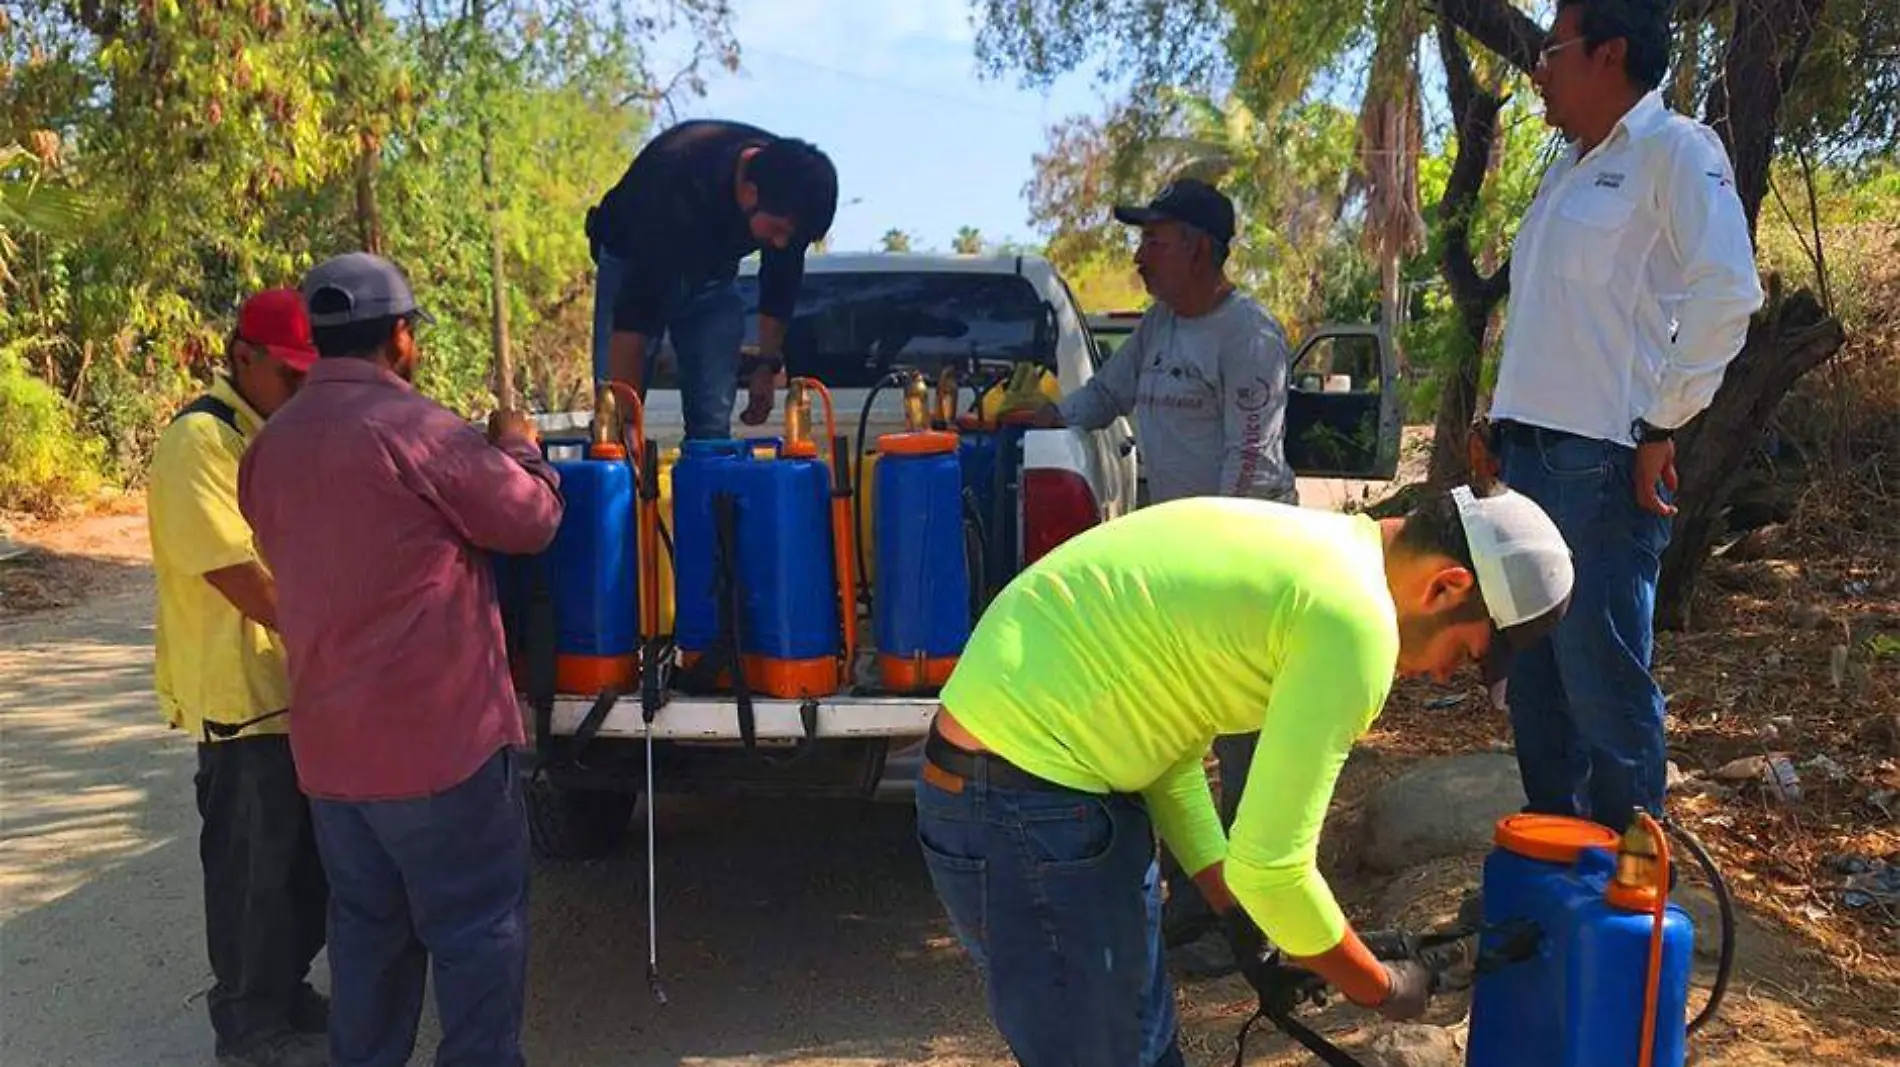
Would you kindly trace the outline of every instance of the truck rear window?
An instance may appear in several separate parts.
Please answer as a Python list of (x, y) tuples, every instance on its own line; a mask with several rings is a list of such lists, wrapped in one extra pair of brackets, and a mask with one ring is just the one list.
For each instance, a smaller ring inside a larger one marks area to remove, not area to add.
[[(806, 272), (785, 345), (788, 375), (816, 377), (832, 388), (868, 388), (894, 367), (917, 368), (934, 377), (945, 365), (968, 366), (971, 359), (1009, 362), (1038, 359), (1053, 346), (1049, 313), (1034, 287), (1019, 275), (946, 272)], [(756, 277), (742, 277), (736, 282), (745, 305), (745, 344), (757, 344), (758, 285)], [(651, 384), (656, 388), (677, 388), (669, 344)]]

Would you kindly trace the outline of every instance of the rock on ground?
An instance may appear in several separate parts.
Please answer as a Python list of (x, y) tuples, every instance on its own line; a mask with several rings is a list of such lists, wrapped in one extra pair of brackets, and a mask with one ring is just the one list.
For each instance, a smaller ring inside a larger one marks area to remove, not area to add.
[(1436, 932), (1455, 926), (1459, 909), (1467, 894), (1479, 886), (1482, 876), (1483, 855), (1468, 853), (1429, 862), (1389, 876), (1385, 879), (1369, 919), (1375, 927), (1381, 929), (1401, 929), (1416, 933)]
[(1381, 1031), (1370, 1042), (1360, 1058), (1366, 1067), (1460, 1067), (1463, 1062), (1463, 1032), (1438, 1026), (1411, 1024), (1395, 1024)]
[(1525, 802), (1515, 758), (1509, 754), (1483, 753), (1431, 759), (1382, 787), (1373, 798), (1368, 812), (1365, 863), (1374, 870), (1391, 874), (1432, 860), (1490, 849), (1497, 820), (1522, 808)]

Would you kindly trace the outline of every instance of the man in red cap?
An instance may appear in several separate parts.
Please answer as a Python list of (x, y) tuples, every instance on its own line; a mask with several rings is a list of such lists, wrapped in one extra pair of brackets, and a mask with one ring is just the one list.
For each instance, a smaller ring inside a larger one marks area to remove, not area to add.
[(276, 633), (276, 584), (261, 560), (237, 501), (239, 463), (251, 439), (299, 387), (318, 355), (301, 293), (275, 288), (246, 300), (226, 344), (225, 365), (206, 392), (177, 413), (158, 442), (149, 473), (148, 520), (157, 582), (156, 689), (167, 722), (197, 742), (196, 801), (202, 820), (200, 852), (204, 874), (207, 945), (215, 982), (207, 998), (220, 1067), (318, 1067), (326, 1063), (328, 1002), (305, 982), (311, 962), (324, 943), (328, 886), (315, 844), (307, 800), (299, 790), (288, 739), (288, 686), (283, 645)]

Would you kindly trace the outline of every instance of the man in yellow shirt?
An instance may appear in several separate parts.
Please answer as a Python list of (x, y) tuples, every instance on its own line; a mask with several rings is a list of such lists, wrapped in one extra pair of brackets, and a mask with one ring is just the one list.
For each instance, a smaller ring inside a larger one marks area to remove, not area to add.
[(260, 292), (244, 303), (226, 347), (226, 367), (206, 393), (180, 411), (160, 437), (149, 472), (148, 519), (157, 583), (156, 690), (166, 720), (198, 741), (197, 805), (202, 818), (200, 853), (204, 873), (207, 946), (215, 982), (207, 998), (220, 1067), (320, 1067), (327, 1062), (327, 1001), (304, 980), (324, 941), (327, 886), (288, 742), (288, 686), (283, 648), (275, 632), (275, 583), (261, 561), (237, 502), (238, 465), (250, 440), (295, 391), (317, 356), (301, 295), (293, 289)]
[[(985, 611), (944, 689), (917, 788), (918, 839), (937, 894), (987, 982), (993, 1017), (1022, 1065), (1178, 1066), (1178, 1047), (1154, 1053), (1149, 1038), (1174, 1034), (1172, 994), (1158, 956), (1145, 887), (1157, 830), (1219, 914), (1243, 924), (1250, 920), (1279, 948), (1355, 1002), (1401, 1020), (1424, 1010), (1430, 979), (1418, 963), (1377, 961), (1353, 931), (1317, 868), (1318, 839), (1336, 779), (1354, 743), (1379, 715), (1395, 674), (1445, 676), (1474, 661), (1496, 674), (1511, 651), (1547, 633), (1565, 613), (1574, 581), (1569, 551), (1551, 519), (1525, 496), (1458, 489), (1432, 495), (1409, 517), (1382, 521), (1246, 499), (1201, 496), (1160, 504), (1078, 535), (1016, 577)], [(1258, 747), (1231, 831), (1222, 833), (1201, 761), (1212, 737), (1258, 731)]]

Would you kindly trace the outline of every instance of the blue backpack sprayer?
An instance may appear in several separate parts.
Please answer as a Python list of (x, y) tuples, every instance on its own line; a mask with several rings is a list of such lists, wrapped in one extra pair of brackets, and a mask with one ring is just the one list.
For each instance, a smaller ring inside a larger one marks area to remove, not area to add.
[[(572, 442), (543, 442), (562, 481), (566, 509), (557, 536), (543, 554), (495, 559), (494, 567), (512, 667), (533, 713), (536, 775), (585, 769), (588, 749), (619, 699), (638, 692), (645, 729), (650, 990), (660, 1003), (666, 1000), (658, 971), (654, 805), (654, 722), (675, 691), (731, 694), (746, 748), (758, 759), (800, 759), (815, 741), (821, 698), (838, 693), (932, 693), (947, 678), (982, 606), (1009, 576), (1022, 429), (956, 413), (957, 376), (945, 370), (932, 417), (922, 376), (915, 371), (892, 372), (869, 393), (859, 425), (856, 479), (826, 386), (811, 377), (789, 380), (783, 438), (683, 442), (670, 474), (672, 522), (663, 520), (663, 474), (657, 441), (646, 437), (641, 397), (621, 382), (599, 384), (589, 436), (571, 456)], [(799, 701), (805, 739), (789, 757), (770, 757), (755, 744), (753, 694)], [(905, 430), (880, 436), (868, 457), (866, 426), (875, 397), (888, 386), (904, 387)], [(570, 736), (556, 737), (551, 727), (555, 694), (591, 697), (594, 703)], [(875, 671), (860, 671), (856, 662), (861, 614), (868, 615), (877, 639)], [(829, 463), (812, 433), (812, 398), (823, 401)], [(673, 566), (673, 620), (669, 629), (662, 610), (663, 562)], [(876, 497), (869, 529), (855, 484)], [(875, 583), (866, 565), (866, 541), (877, 551)]]
[[(1663, 824), (1642, 811), (1623, 835), (1581, 819), (1518, 814), (1501, 820), (1483, 872), (1481, 922), (1424, 936), (1384, 931), (1361, 935), (1376, 958), (1417, 960), (1432, 972), (1434, 992), (1473, 989), (1467, 1067), (1683, 1067), (1687, 1039), (1713, 1017), (1724, 994), (1733, 958), (1733, 913), (1727, 887), (1699, 840), (1677, 824), (1667, 827), (1688, 847), (1708, 876), (1721, 910), (1722, 928), (1717, 974), (1708, 1002), (1693, 1020), (1686, 1018), (1694, 932), (1689, 915), (1669, 902), (1671, 853)], [(1303, 1003), (1323, 1004), (1326, 984), (1314, 974), (1288, 963), (1244, 920), (1228, 930), (1243, 971), (1259, 996), (1259, 1007), (1238, 1035), (1235, 1065), (1243, 1063), (1247, 1035), (1256, 1021), (1267, 1019), (1331, 1067), (1359, 1067), (1360, 1060), (1298, 1021), (1292, 1012)]]

